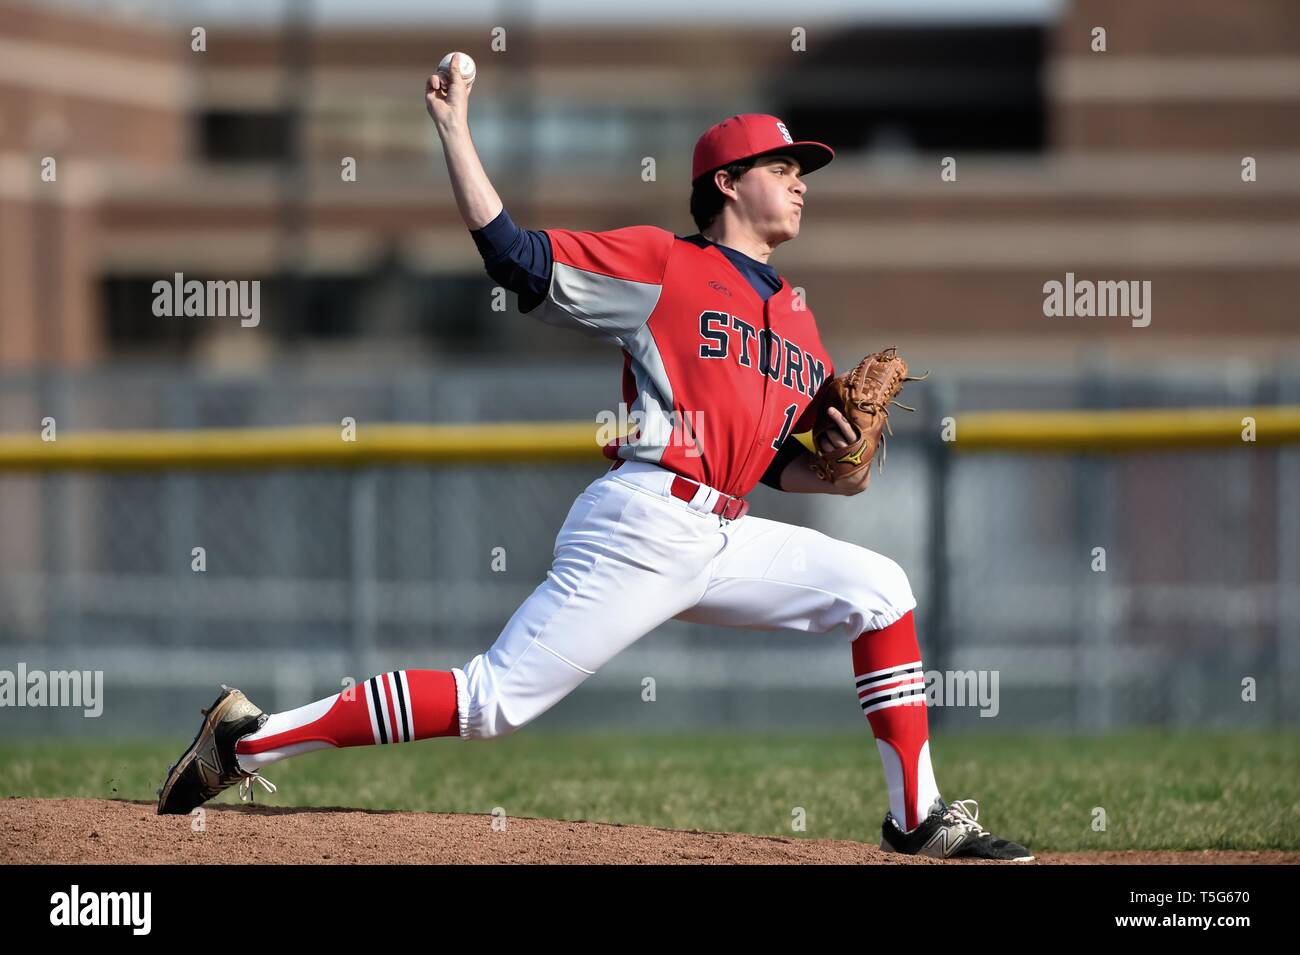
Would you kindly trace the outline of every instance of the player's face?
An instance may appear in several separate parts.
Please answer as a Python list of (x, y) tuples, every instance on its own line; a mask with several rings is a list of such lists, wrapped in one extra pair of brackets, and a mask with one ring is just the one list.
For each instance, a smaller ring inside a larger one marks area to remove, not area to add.
[(799, 175), (800, 166), (787, 156), (776, 156), (763, 158), (737, 182), (737, 190), (746, 211), (746, 215), (755, 233), (775, 245), (793, 238), (799, 234), (804, 196), (808, 188)]

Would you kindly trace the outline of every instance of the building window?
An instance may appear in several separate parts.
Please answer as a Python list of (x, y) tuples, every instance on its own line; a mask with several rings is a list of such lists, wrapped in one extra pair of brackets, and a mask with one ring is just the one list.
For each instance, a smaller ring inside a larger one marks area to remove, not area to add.
[(945, 152), (955, 150), (1010, 153), (1043, 151), (1045, 145), (1046, 107), (1042, 76), (1048, 34), (1040, 24), (1000, 24), (945, 27), (880, 27), (851, 30), (827, 40), (816, 58), (804, 63), (797, 56), (770, 91), (771, 100), (796, 136), (814, 138), (814, 134), (849, 150)]
[(232, 163), (282, 161), (290, 155), (292, 121), (289, 114), (282, 111), (247, 112), (210, 111), (200, 114), (198, 144), (200, 158), (208, 161)]

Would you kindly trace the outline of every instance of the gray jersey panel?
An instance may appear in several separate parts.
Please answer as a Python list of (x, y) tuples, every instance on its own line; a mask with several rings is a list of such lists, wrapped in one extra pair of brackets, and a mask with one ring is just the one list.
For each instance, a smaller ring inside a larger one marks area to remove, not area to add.
[(638, 444), (628, 446), (621, 456), (640, 461), (657, 464), (661, 462), (665, 450), (674, 439), (673, 428), (675, 419), (672, 389), (659, 348), (647, 323), (627, 337), (624, 347), (632, 359), (632, 369), (638, 394), (630, 411), (639, 413), (641, 424)]
[(547, 298), (527, 315), (550, 325), (577, 329), (593, 337), (625, 347), (628, 340), (645, 326), (661, 295), (662, 285), (655, 283), (643, 283), (607, 276), (556, 262), (552, 269), (552, 277)]

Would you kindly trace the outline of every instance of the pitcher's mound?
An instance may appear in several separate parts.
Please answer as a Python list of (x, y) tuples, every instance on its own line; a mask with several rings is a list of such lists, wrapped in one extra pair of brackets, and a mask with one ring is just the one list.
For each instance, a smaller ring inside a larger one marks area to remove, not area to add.
[[(157, 816), (152, 803), (73, 798), (35, 799), (14, 797), (0, 801), (0, 863), (304, 863), (552, 863), (945, 864), (938, 861), (884, 853), (876, 846), (854, 842), (661, 829), (640, 826), (509, 817), (495, 822), (492, 816), (330, 808), (292, 808), (220, 805), (207, 807), (201, 816)], [(1298, 862), (1300, 852), (1135, 853), (1044, 854), (1040, 862)]]

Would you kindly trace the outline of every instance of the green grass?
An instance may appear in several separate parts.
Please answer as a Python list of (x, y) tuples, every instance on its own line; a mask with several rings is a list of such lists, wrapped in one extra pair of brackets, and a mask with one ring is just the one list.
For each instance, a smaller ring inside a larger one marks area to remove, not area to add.
[[(300, 805), (486, 813), (500, 805), (508, 815), (623, 822), (667, 827), (876, 841), (887, 798), (874, 744), (866, 733), (810, 737), (753, 735), (659, 736), (564, 735), (525, 731), (509, 738), (484, 742), (435, 740), (390, 747), (318, 752), (277, 764), (265, 772), (281, 791), (257, 801), (279, 806)], [(1110, 736), (952, 736), (935, 742), (935, 772), (945, 798), (977, 798), (988, 828), (1040, 850), (1169, 849), (1300, 849), (1300, 733), (1258, 732), (1176, 734), (1144, 732)], [(166, 768), (189, 740), (180, 737), (164, 742), (126, 741), (109, 745), (59, 740), (0, 741), (0, 795), (75, 796), (151, 800)], [(793, 808), (806, 809), (807, 831), (791, 832)], [(1106, 809), (1107, 832), (1092, 831), (1093, 807)], [(239, 801), (233, 789), (219, 798), (221, 804)]]

